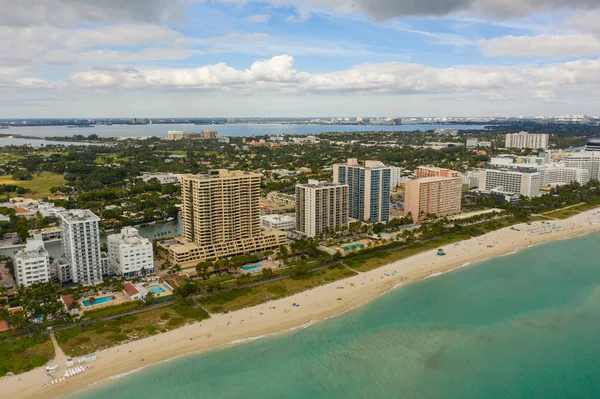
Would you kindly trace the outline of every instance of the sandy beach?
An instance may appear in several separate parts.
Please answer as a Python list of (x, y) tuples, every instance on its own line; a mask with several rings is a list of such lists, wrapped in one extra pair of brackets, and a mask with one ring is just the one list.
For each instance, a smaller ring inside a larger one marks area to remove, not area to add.
[[(169, 359), (210, 349), (229, 346), (267, 335), (288, 331), (338, 315), (372, 300), (383, 293), (401, 285), (407, 284), (485, 259), (509, 253), (533, 245), (592, 232), (600, 230), (600, 211), (592, 210), (568, 219), (517, 225), (444, 247), (446, 256), (437, 256), (435, 249), (347, 279), (313, 289), (296, 295), (227, 314), (212, 315), (211, 319), (172, 331), (98, 352), (98, 359), (92, 363), (93, 368), (58, 384), (44, 387), (48, 381), (44, 367), (23, 374), (0, 379), (0, 391), (4, 398), (50, 398), (61, 397)], [(55, 363), (60, 367), (58, 375), (62, 375), (65, 369), (64, 354), (58, 350), (56, 359), (48, 363)], [(292, 303), (299, 303), (301, 307), (291, 307)]]

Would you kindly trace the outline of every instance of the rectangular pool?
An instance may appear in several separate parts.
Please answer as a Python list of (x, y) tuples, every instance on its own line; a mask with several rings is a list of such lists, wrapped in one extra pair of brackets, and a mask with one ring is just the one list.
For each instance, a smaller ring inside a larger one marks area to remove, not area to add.
[(162, 287), (155, 285), (148, 287), (148, 290), (154, 293), (155, 294), (160, 294), (165, 292), (165, 291)]
[(349, 250), (361, 248), (364, 245), (359, 243), (358, 243), (356, 244), (355, 244), (343, 247), (343, 249), (348, 251)]
[(242, 270), (247, 271), (254, 270), (262, 267), (264, 265), (260, 264), (254, 264), (256, 265), (246, 266), (242, 267)]
[[(104, 297), (100, 297), (95, 299), (94, 305), (97, 305), (112, 301), (113, 300), (117, 298), (113, 296), (106, 296)], [(89, 299), (87, 300), (83, 300), (82, 302), (85, 307), (94, 306), (90, 303)]]

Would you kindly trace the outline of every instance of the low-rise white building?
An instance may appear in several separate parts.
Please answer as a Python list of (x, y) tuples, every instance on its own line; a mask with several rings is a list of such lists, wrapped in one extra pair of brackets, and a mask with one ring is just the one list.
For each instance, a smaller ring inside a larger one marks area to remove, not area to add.
[(296, 219), (294, 213), (289, 213), (287, 214), (279, 214), (267, 215), (261, 216), (261, 226), (268, 229), (275, 229), (283, 231), (292, 231), (295, 227), (295, 223)]
[(17, 285), (26, 287), (36, 283), (44, 283), (50, 281), (49, 258), (49, 254), (45, 248), (40, 234), (35, 234), (34, 237), (27, 240), (26, 247), (16, 252), (13, 257)]
[(107, 236), (108, 252), (108, 263), (110, 270), (114, 273), (128, 277), (135, 277), (141, 275), (143, 269), (147, 273), (154, 273), (154, 267), (152, 243), (146, 238), (140, 236), (137, 229), (131, 227), (127, 227), (122, 229), (120, 233)]
[(171, 173), (142, 173), (142, 180), (147, 183), (152, 179), (155, 178), (162, 184), (180, 184), (180, 175)]

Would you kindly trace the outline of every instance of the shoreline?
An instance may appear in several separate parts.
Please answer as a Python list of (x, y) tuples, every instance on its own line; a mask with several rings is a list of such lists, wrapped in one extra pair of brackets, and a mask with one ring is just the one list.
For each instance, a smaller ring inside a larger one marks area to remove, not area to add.
[[(509, 227), (466, 240), (444, 246), (446, 256), (437, 256), (436, 251), (432, 250), (382, 266), (376, 269), (284, 298), (225, 314), (211, 315), (210, 319), (174, 330), (97, 352), (98, 360), (91, 363), (94, 368), (68, 380), (68, 384), (62, 383), (45, 388), (43, 384), (48, 381), (44, 367), (38, 368), (23, 374), (0, 378), (0, 391), (12, 398), (46, 398), (63, 397), (116, 380), (158, 364), (209, 350), (221, 349), (267, 337), (306, 328), (321, 321), (336, 317), (372, 301), (391, 290), (473, 265), (481, 261), (515, 253), (543, 243), (580, 236), (600, 231), (600, 224), (595, 224), (595, 217), (600, 223), (600, 215), (594, 215), (598, 210), (590, 210), (568, 219), (511, 226), (520, 229), (516, 231)], [(64, 369), (64, 362), (60, 362), (62, 356), (58, 357), (48, 363), (58, 362), (60, 376)], [(291, 307), (291, 303), (299, 303), (301, 307)]]

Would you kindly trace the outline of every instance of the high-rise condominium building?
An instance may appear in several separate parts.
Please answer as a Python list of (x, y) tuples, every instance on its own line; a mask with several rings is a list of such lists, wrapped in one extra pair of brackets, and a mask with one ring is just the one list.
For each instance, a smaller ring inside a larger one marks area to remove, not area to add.
[(13, 261), (16, 281), (19, 286), (26, 287), (36, 283), (44, 283), (50, 281), (49, 260), (49, 255), (44, 245), (41, 234), (35, 234), (34, 237), (27, 240), (26, 247), (16, 252), (13, 257)]
[(103, 261), (101, 257), (99, 224), (100, 218), (88, 210), (70, 210), (59, 214), (59, 218), (61, 223), (62, 247), (64, 258), (68, 264), (69, 278), (65, 272), (60, 278), (62, 282), (65, 279), (70, 279), (75, 283), (89, 284), (101, 282), (105, 271), (103, 268)]
[(461, 209), (462, 191), (462, 177), (460, 173), (446, 169), (427, 167), (420, 167), (415, 170), (416, 179), (408, 180), (405, 185), (405, 214), (411, 213), (413, 219), (416, 223), (426, 215), (431, 214), (439, 216), (445, 216), (460, 213)]
[(349, 188), (348, 194), (349, 202), (349, 217), (363, 221), (369, 221), (374, 223), (381, 222), (388, 222), (390, 218), (391, 169), (378, 161), (365, 161), (364, 164), (360, 164), (357, 159), (352, 158), (347, 160), (346, 164), (337, 164), (333, 165), (333, 179), (334, 183), (346, 184)]
[(206, 175), (182, 175), (181, 180), (182, 204), (181, 208), (184, 236), (178, 240), (180, 244), (169, 246), (169, 252), (173, 262), (185, 265), (204, 260), (212, 260), (224, 257), (278, 248), (284, 241), (285, 235), (282, 231), (262, 231), (260, 224), (259, 198), (260, 194), (260, 175), (248, 172), (220, 170), (214, 170)]
[(152, 244), (148, 239), (140, 236), (137, 229), (130, 227), (122, 228), (120, 233), (107, 236), (108, 254), (108, 260), (109, 268), (113, 273), (123, 275), (127, 277), (136, 277), (142, 275), (144, 270), (147, 273), (154, 273), (154, 268), (153, 251)]
[(348, 185), (344, 184), (324, 182), (309, 180), (308, 184), (300, 184), (296, 186), (296, 231), (308, 237), (314, 237), (325, 233), (333, 231), (337, 228), (345, 228), (348, 224)]
[(530, 134), (526, 132), (519, 132), (521, 133), (506, 134), (505, 141), (505, 148), (516, 148), (521, 149), (525, 148), (536, 149), (547, 149), (549, 144), (549, 134)]

